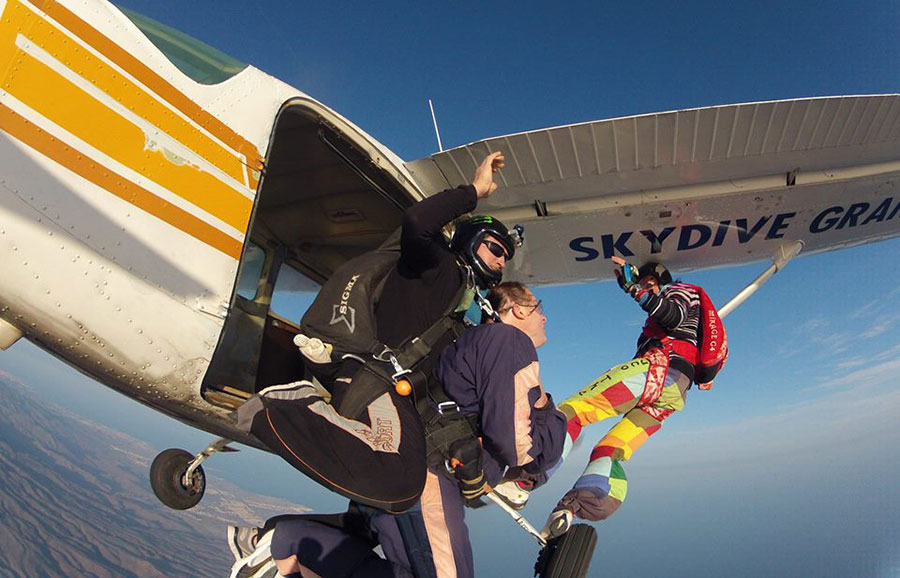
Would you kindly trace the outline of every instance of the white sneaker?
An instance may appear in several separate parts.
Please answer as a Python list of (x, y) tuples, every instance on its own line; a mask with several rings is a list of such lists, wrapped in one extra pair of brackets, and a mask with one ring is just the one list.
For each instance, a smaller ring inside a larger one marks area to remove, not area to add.
[(258, 539), (255, 550), (244, 557), (236, 561), (232, 568), (230, 578), (268, 578), (277, 576), (277, 569), (274, 561), (271, 556), (270, 549), (273, 531), (270, 531)]
[(255, 542), (259, 531), (257, 527), (248, 527), (228, 526), (227, 531), (227, 535), (228, 545), (236, 561), (237, 561), (249, 555), (255, 550), (256, 546)]
[(511, 480), (498, 484), (493, 490), (502, 500), (515, 510), (520, 510), (525, 507), (530, 496), (530, 491), (520, 486), (516, 480)]

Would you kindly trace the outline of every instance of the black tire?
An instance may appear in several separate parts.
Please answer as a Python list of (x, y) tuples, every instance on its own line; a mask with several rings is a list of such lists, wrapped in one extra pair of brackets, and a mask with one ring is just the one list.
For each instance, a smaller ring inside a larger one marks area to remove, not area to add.
[(596, 531), (593, 526), (582, 524), (575, 524), (564, 535), (548, 544), (541, 553), (535, 569), (540, 578), (584, 578), (587, 574), (597, 540)]
[(186, 487), (183, 482), (183, 477), (194, 456), (182, 449), (167, 449), (159, 454), (154, 460), (150, 468), (150, 481), (153, 492), (162, 503), (171, 509), (182, 510), (189, 509), (199, 503), (205, 491), (205, 474), (201, 466), (197, 467), (193, 474), (191, 487)]

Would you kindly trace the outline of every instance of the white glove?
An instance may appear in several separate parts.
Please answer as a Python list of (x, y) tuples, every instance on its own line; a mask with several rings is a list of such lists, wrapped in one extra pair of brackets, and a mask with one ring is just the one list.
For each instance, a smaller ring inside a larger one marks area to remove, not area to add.
[(331, 359), (332, 345), (324, 343), (319, 338), (310, 338), (301, 333), (294, 336), (293, 342), (304, 356), (310, 361), (317, 364), (330, 363)]

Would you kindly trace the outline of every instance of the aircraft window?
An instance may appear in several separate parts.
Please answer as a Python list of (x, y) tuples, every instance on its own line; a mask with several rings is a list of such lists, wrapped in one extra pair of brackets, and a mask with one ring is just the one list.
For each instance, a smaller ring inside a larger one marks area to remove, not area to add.
[(296, 269), (284, 263), (280, 268), (272, 297), (270, 310), (279, 316), (298, 324), (303, 315), (311, 304), (321, 287), (318, 283), (310, 279)]
[(259, 281), (265, 262), (266, 256), (264, 250), (256, 244), (250, 243), (247, 248), (246, 253), (243, 259), (241, 270), (238, 282), (237, 294), (246, 299), (250, 300), (254, 300), (258, 289)]
[(117, 6), (170, 61), (185, 74), (198, 83), (210, 85), (225, 81), (242, 71), (247, 65), (200, 41), (150, 18), (133, 11)]

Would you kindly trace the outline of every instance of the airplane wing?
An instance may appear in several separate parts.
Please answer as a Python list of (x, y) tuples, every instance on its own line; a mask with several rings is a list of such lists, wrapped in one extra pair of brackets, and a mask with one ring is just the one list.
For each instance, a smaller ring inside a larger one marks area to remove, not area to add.
[(612, 278), (612, 268), (605, 260), (616, 253), (638, 263), (653, 259), (679, 271), (767, 260), (781, 247), (798, 240), (804, 242), (803, 254), (830, 250), (900, 235), (900, 196), (895, 190), (900, 182), (900, 94), (800, 99), (709, 107), (589, 122), (486, 139), (405, 164), (422, 189), (432, 193), (471, 181), (475, 168), (489, 151), (503, 150), (507, 165), (496, 178), (501, 190), (479, 204), (478, 211), (493, 214), (508, 224), (524, 224), (527, 243), (512, 265), (510, 277), (534, 284), (555, 284)]

